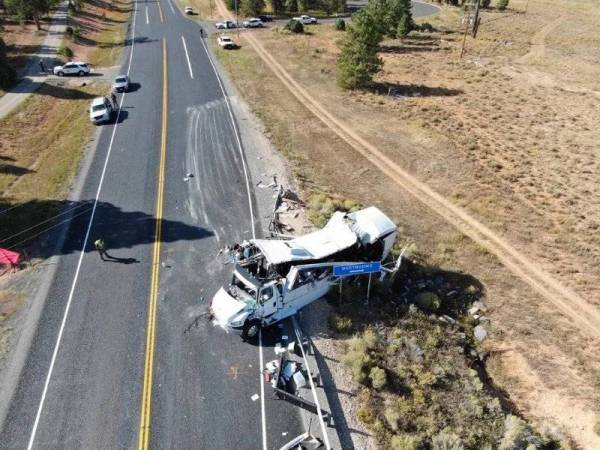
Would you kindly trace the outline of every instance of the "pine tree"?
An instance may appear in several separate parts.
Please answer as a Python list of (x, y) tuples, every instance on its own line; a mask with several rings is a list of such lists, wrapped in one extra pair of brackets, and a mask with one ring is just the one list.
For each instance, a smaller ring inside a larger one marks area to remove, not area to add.
[(263, 10), (265, 5), (263, 0), (241, 0), (239, 8), (240, 8), (240, 15), (248, 17), (256, 16), (261, 14)]
[(506, 9), (509, 3), (509, 0), (498, 0), (497, 4), (497, 8), (502, 11)]
[(4, 41), (0, 37), (0, 87), (7, 88), (16, 80), (16, 73), (14, 69), (8, 64), (6, 48)]
[(286, 4), (286, 10), (291, 13), (296, 12), (298, 11), (298, 7), (297, 0), (286, 0), (285, 6)]
[(403, 15), (397, 27), (396, 32), (396, 37), (406, 37), (412, 29), (411, 20), (410, 22), (410, 17), (406, 15)]
[(382, 61), (378, 56), (379, 44), (383, 37), (376, 15), (372, 14), (374, 8), (368, 7), (355, 14), (342, 43), (341, 54), (337, 63), (337, 82), (344, 89), (354, 89), (366, 87), (371, 83), (373, 75), (381, 69)]
[(270, 4), (272, 12), (275, 16), (277, 16), (283, 13), (285, 9), (284, 1), (282, 0), (270, 0)]
[(34, 21), (38, 30), (40, 30), (40, 19), (49, 12), (52, 7), (59, 1), (57, 0), (6, 0), (5, 3), (7, 10), (23, 19), (29, 18), (33, 18)]

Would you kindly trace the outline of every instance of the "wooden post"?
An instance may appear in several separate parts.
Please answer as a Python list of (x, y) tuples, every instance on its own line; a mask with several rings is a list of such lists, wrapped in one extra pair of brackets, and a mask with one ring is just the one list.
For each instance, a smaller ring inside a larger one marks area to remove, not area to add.
[(466, 41), (467, 34), (469, 29), (469, 24), (470, 14), (467, 18), (465, 28), (462, 44), (460, 56), (461, 60), (462, 58), (464, 53)]
[(477, 33), (479, 18), (480, 0), (476, 0), (476, 6), (472, 27), (472, 37), (475, 38)]

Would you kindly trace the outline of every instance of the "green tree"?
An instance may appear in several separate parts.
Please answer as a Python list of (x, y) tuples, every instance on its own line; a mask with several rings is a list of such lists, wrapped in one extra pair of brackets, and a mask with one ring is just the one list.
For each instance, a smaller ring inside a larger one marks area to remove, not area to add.
[(284, 0), (270, 0), (270, 4), (271, 8), (273, 14), (277, 16), (283, 13), (285, 9), (285, 5)]
[(290, 19), (284, 28), (294, 33), (303, 33), (304, 31), (304, 27), (302, 23), (296, 20)]
[(23, 20), (29, 19), (33, 19), (38, 30), (40, 30), (40, 19), (49, 12), (52, 7), (57, 3), (57, 0), (5, 0), (6, 7), (9, 12), (16, 15)]
[(508, 7), (509, 1), (510, 0), (498, 0), (497, 4), (497, 8), (502, 11), (506, 9)]
[(291, 13), (299, 11), (298, 10), (298, 4), (297, 0), (286, 0), (285, 4), (286, 8), (287, 11)]
[(265, 6), (264, 0), (241, 0), (239, 7), (241, 15), (247, 17), (260, 15), (262, 12)]
[(16, 78), (16, 72), (8, 63), (6, 47), (4, 42), (0, 37), (0, 87), (7, 88), (15, 82)]
[(393, 38), (405, 36), (416, 27), (412, 17), (411, 6), (411, 0), (386, 0), (381, 9), (385, 12), (382, 19), (385, 27), (385, 34)]
[(339, 31), (345, 31), (346, 27), (346, 24), (344, 20), (342, 19), (337, 19), (335, 23), (335, 29)]
[(370, 3), (368, 7), (355, 14), (351, 24), (341, 43), (341, 53), (337, 63), (337, 82), (342, 88), (349, 89), (363, 88), (371, 83), (373, 75), (379, 72), (383, 63), (378, 55), (379, 45), (383, 37), (382, 30), (377, 15), (372, 13), (375, 3)]
[(406, 37), (412, 29), (412, 28), (409, 17), (405, 15), (401, 19), (396, 31), (396, 37)]

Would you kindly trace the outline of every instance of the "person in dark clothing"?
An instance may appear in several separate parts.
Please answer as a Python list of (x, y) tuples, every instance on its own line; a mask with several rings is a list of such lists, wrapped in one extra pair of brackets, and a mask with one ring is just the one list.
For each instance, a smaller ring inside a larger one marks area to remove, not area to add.
[(39, 62), (40, 69), (42, 73), (45, 73), (46, 72), (44, 62), (43, 64), (43, 60), (40, 59)]
[(117, 99), (114, 91), (112, 92), (111, 93), (111, 99), (114, 109), (117, 109)]

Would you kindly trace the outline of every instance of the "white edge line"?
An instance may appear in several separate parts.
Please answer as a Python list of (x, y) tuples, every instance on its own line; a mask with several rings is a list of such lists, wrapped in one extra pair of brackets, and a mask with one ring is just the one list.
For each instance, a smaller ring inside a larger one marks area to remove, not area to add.
[[(214, 72), (223, 95), (229, 113), (230, 119), (236, 138), (241, 161), (245, 177), (246, 187), (248, 198), (249, 210), (251, 218), (252, 230), (252, 237), (256, 238), (254, 214), (250, 192), (250, 185), (248, 172), (243, 152), (238, 128), (234, 119), (231, 106), (220, 77), (204, 40), (200, 38), (201, 43), (207, 55), (209, 61)], [(264, 397), (264, 384), (262, 372), (263, 364), (263, 351), (261, 335), (259, 330), (259, 360), (260, 364), (259, 373), (259, 377), (261, 389), (261, 411), (262, 433), (262, 438), (263, 450), (268, 450), (267, 444), (266, 423), (266, 413)]]
[(167, 0), (167, 4), (168, 3), (173, 14), (176, 14), (171, 0)]
[(186, 58), (188, 65), (190, 76), (192, 79), (194, 78), (191, 64), (187, 48), (184, 36), (182, 34), (181, 38), (183, 45)]
[(263, 450), (267, 450), (267, 445), (266, 422), (266, 416), (265, 399), (264, 401), (265, 394), (264, 381), (262, 372), (262, 368), (264, 367), (263, 351), (262, 338), (262, 331), (263, 330), (259, 329), (259, 337), (258, 341), (259, 347), (259, 358), (260, 370), (259, 379), (261, 391), (261, 412), (262, 434), (262, 440)]
[[(116, 131), (118, 126), (121, 109), (126, 93), (124, 93), (120, 101), (114, 128), (113, 129), (108, 150), (101, 175), (92, 210), (78, 262), (59, 331), (41, 397), (33, 427), (28, 444), (27, 450), (32, 449), (48, 389), (53, 370), (56, 360), (70, 308), (73, 298), (75, 289), (90, 233), (98, 202), (113, 144)], [(133, 22), (131, 42), (132, 42), (127, 72), (129, 76), (133, 55), (135, 30), (137, 10), (137, 2), (136, 0), (133, 15)]]
[(317, 412), (320, 423), (322, 430), (324, 441), (327, 450), (331, 450), (331, 447), (328, 436), (327, 430), (325, 426), (321, 409), (312, 377), (311, 373), (306, 356), (302, 343), (301, 337), (299, 332), (297, 324), (296, 317), (292, 317), (293, 324), (295, 333), (300, 347), (304, 362), (307, 372), (311, 389), (315, 403), (317, 408)]

